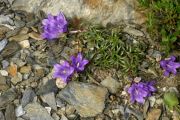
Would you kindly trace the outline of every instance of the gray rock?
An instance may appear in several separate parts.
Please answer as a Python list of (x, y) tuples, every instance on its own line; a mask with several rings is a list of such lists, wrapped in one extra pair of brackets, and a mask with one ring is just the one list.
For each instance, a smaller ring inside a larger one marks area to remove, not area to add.
[(120, 87), (120, 83), (116, 80), (114, 79), (110, 76), (109, 75), (106, 79), (101, 82), (102, 85), (108, 88), (108, 90), (112, 93), (114, 93), (118, 92), (118, 91)]
[(52, 116), (53, 119), (56, 120), (60, 120), (60, 117), (55, 113), (53, 113)]
[(4, 49), (8, 42), (7, 39), (4, 39), (0, 41), (0, 52)]
[(0, 15), (0, 25), (4, 25), (7, 24), (10, 25), (8, 24), (13, 25), (14, 24), (12, 19), (8, 16)]
[(100, 24), (98, 23), (105, 25), (109, 23), (115, 24), (123, 21), (132, 23), (141, 24), (145, 22), (145, 16), (139, 11), (137, 11), (138, 3), (136, 0), (60, 0), (62, 1), (56, 0), (48, 0), (50, 1), (44, 0), (15, 0), (13, 6), (12, 4), (12, 8), (15, 10), (24, 10), (28, 12), (33, 12), (37, 13), (38, 11), (42, 10), (46, 13), (51, 13), (55, 15), (59, 13), (61, 11), (69, 18), (73, 18), (75, 17), (79, 19), (84, 19), (91, 22), (95, 24)]
[(25, 110), (24, 112), (22, 105), (19, 105), (15, 110), (16, 117), (19, 117), (25, 114)]
[(29, 119), (30, 117), (30, 120), (54, 120), (49, 114), (45, 108), (43, 107), (38, 103), (31, 103), (27, 105), (26, 105), (25, 109), (26, 113), (25, 117), (26, 115)]
[(25, 107), (28, 103), (32, 102), (34, 98), (36, 95), (34, 91), (30, 88), (28, 88), (24, 91), (23, 96), (21, 101), (22, 107)]
[(57, 110), (56, 102), (55, 98), (55, 94), (52, 92), (50, 93), (48, 93), (41, 96), (41, 97), (43, 101), (44, 102), (48, 104), (52, 109)]
[(26, 61), (24, 61), (18, 58), (12, 58), (12, 60), (11, 61), (17, 65), (19, 67), (21, 67), (25, 65), (26, 63)]
[(65, 58), (67, 60), (69, 60), (70, 59), (69, 54), (70, 52), (71, 54), (75, 53), (75, 50), (70, 48), (71, 47), (64, 47), (63, 51), (61, 52), (61, 56)]
[(20, 48), (19, 44), (16, 42), (9, 42), (2, 52), (1, 51), (0, 59), (4, 58), (9, 57), (15, 54)]
[(14, 1), (15, 0), (8, 0), (8, 1), (11, 5)]
[(25, 22), (21, 20), (15, 20), (14, 22), (15, 26), (19, 27), (17, 28), (24, 27), (25, 26)]
[(22, 118), (21, 118), (17, 118), (17, 120), (26, 120)]
[(61, 119), (59, 120), (68, 120), (66, 116), (63, 114), (61, 114)]
[(15, 86), (17, 83), (22, 81), (22, 74), (18, 72), (17, 75), (11, 78), (11, 81)]
[(126, 27), (122, 30), (125, 32), (131, 35), (138, 36), (143, 36), (144, 35), (143, 32), (140, 31), (134, 28), (130, 27)]
[(2, 107), (8, 104), (15, 99), (16, 95), (17, 95), (14, 89), (10, 88), (12, 89), (9, 89), (0, 96), (0, 107)]
[(1, 110), (0, 112), (0, 120), (5, 120), (4, 115)]
[(16, 120), (15, 112), (15, 108), (13, 104), (9, 104), (6, 108), (5, 117), (6, 120)]
[(127, 114), (131, 114), (137, 117), (138, 120), (143, 120), (144, 118), (143, 117), (143, 113), (140, 112), (140, 111), (132, 109), (128, 107), (120, 106), (118, 106), (119, 109), (122, 114), (124, 115), (125, 119), (126, 120), (126, 118), (129, 118), (125, 116), (127, 115), (130, 116)]
[(74, 106), (74, 107), (77, 111), (82, 117), (91, 117), (96, 116), (96, 115), (101, 113), (103, 110), (105, 106), (105, 99), (108, 92), (106, 88), (97, 86), (91, 84), (78, 82), (70, 82), (64, 89), (59, 92), (58, 97), (59, 97), (64, 100), (70, 104)]
[(65, 103), (62, 101), (63, 100), (57, 97), (56, 100), (57, 107), (61, 107), (59, 108), (65, 107)]
[(150, 104), (149, 100), (146, 100), (144, 105), (143, 108), (143, 114), (146, 119), (146, 116), (150, 106)]
[(36, 93), (37, 95), (41, 95), (53, 92), (57, 92), (58, 89), (56, 85), (55, 80), (48, 80), (48, 82), (44, 85), (42, 85)]
[(6, 78), (0, 74), (0, 91), (5, 90), (6, 90), (10, 87), (6, 84)]
[(18, 32), (22, 29), (18, 28), (17, 29), (10, 31), (9, 30), (6, 34), (6, 38), (8, 38), (17, 34), (18, 34)]

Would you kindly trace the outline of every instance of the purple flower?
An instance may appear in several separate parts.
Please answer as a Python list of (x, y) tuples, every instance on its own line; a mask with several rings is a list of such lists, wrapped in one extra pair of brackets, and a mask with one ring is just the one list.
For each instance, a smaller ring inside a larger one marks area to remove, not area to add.
[(86, 64), (90, 63), (89, 62), (87, 59), (83, 59), (83, 57), (81, 53), (78, 53), (77, 57), (73, 56), (71, 56), (72, 65), (77, 72), (83, 71)]
[(176, 60), (175, 56), (172, 56), (166, 60), (162, 60), (160, 61), (160, 65), (164, 70), (164, 76), (169, 76), (170, 73), (173, 73), (175, 76), (177, 72), (176, 69), (179, 68), (180, 68), (180, 63), (179, 62), (175, 62), (175, 58)]
[(42, 22), (44, 31), (42, 34), (42, 36), (45, 40), (45, 38), (50, 39), (58, 38), (59, 36), (60, 35), (65, 32), (67, 32), (67, 22), (63, 14), (63, 13), (60, 12), (57, 16), (51, 16), (53, 15), (49, 14), (46, 20), (45, 18)]
[(152, 81), (150, 82), (144, 82), (134, 83), (129, 87), (128, 92), (129, 93), (131, 98), (130, 99), (131, 102), (134, 103), (136, 101), (140, 103), (144, 103), (146, 97), (150, 97), (153, 91), (154, 93), (156, 90), (155, 86), (154, 88), (154, 83), (156, 82)]
[(61, 64), (55, 64), (54, 67), (54, 71), (55, 71), (53, 75), (53, 78), (61, 78), (66, 84), (68, 81), (68, 77), (69, 77), (73, 74), (74, 70), (74, 68), (70, 66), (70, 64), (66, 61), (65, 61)]

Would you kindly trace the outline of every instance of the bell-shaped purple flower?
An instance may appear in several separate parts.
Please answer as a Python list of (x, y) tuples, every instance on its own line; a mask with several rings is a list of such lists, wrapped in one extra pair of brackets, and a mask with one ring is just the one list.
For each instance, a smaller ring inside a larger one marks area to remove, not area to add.
[(153, 91), (154, 93), (156, 90), (156, 88), (154, 86), (154, 82), (152, 81), (150, 82), (144, 82), (134, 83), (129, 87), (128, 92), (129, 93), (131, 98), (130, 99), (130, 100), (133, 104), (136, 100), (138, 103), (142, 103), (142, 105), (145, 101), (145, 98), (148, 97), (150, 97)]
[(43, 32), (41, 36), (45, 39), (51, 39), (49, 40), (56, 38), (58, 38), (62, 33), (67, 32), (67, 22), (64, 15), (62, 15), (64, 14), (60, 12), (57, 16), (51, 16), (53, 15), (49, 14), (46, 20), (45, 18), (42, 22), (44, 32)]
[(174, 73), (172, 74), (176, 75), (177, 71), (176, 69), (180, 68), (180, 63), (179, 62), (175, 62), (175, 58), (176, 60), (175, 56), (172, 56), (166, 60), (162, 60), (160, 61), (160, 65), (164, 70), (164, 76), (169, 76), (170, 73)]
[(53, 78), (59, 78), (62, 79), (66, 84), (68, 82), (68, 78), (73, 74), (74, 70), (75, 69), (71, 66), (70, 65), (67, 61), (63, 61), (63, 63), (59, 64), (55, 64), (54, 67), (54, 71)]
[(77, 72), (80, 72), (84, 70), (85, 65), (89, 63), (90, 62), (86, 59), (84, 59), (81, 53), (78, 53), (77, 57), (73, 56), (71, 56), (72, 65)]

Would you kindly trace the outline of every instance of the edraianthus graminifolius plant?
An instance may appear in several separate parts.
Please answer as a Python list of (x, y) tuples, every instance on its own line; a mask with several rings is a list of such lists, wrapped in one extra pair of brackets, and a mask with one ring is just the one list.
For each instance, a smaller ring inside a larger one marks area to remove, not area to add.
[(68, 78), (73, 74), (74, 70), (74, 69), (67, 61), (63, 61), (59, 64), (55, 64), (54, 67), (54, 71), (53, 78), (59, 78), (65, 83), (69, 82), (68, 81)]
[(70, 63), (66, 61), (62, 61), (60, 64), (56, 64), (54, 65), (54, 69), (53, 78), (57, 78), (55, 79), (60, 82), (57, 82), (61, 84), (62, 82), (66, 84), (69, 82), (69, 78), (73, 75), (74, 72), (82, 72), (84, 70), (85, 66), (86, 65), (90, 62), (87, 59), (83, 58), (82, 53), (78, 53), (77, 56), (71, 56), (70, 59), (71, 57), (71, 61)]
[(67, 32), (67, 26), (68, 22), (67, 22), (65, 17), (61, 11), (57, 16), (54, 16), (50, 14), (48, 14), (47, 19), (42, 20), (43, 29), (43, 33), (41, 35), (43, 39), (46, 39), (51, 40), (57, 38), (62, 34), (66, 32)]
[(128, 92), (130, 95), (130, 99), (131, 103), (134, 103), (136, 101), (139, 103), (143, 104), (145, 102), (145, 98), (149, 97), (153, 94), (152, 93), (156, 91), (156, 88), (154, 87), (155, 81), (151, 81), (149, 82), (142, 82), (134, 83), (128, 88)]
[(89, 63), (90, 62), (86, 59), (84, 59), (81, 53), (77, 53), (79, 54), (75, 57), (76, 56), (71, 56), (72, 65), (77, 72), (80, 72), (84, 70), (85, 65)]
[(161, 60), (160, 62), (160, 66), (163, 68), (164, 72), (164, 76), (169, 76), (170, 73), (173, 73), (175, 76), (177, 74), (177, 70), (176, 69), (180, 68), (180, 63), (179, 62), (175, 62), (176, 59), (175, 56), (171, 56), (170, 58), (166, 58), (165, 60)]

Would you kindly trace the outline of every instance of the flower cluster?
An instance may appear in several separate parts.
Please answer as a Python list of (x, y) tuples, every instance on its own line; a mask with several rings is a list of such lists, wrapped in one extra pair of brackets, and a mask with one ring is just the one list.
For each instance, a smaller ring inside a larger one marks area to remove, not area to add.
[(170, 73), (174, 73), (172, 74), (176, 75), (177, 71), (176, 69), (180, 68), (180, 63), (174, 61), (176, 60), (175, 56), (170, 56), (172, 57), (165, 59), (167, 60), (162, 60), (160, 61), (160, 65), (164, 70), (164, 76), (169, 76)]
[[(89, 62), (87, 59), (84, 59), (81, 53), (78, 53), (77, 56), (71, 56), (70, 58), (71, 62), (64, 61), (54, 65), (54, 69), (53, 78), (56, 78), (56, 85), (62, 86), (60, 85), (66, 85), (70, 79), (69, 79), (75, 72), (79, 72), (83, 71), (85, 67)], [(57, 38), (65, 32), (67, 32), (67, 24), (68, 24), (64, 15), (60, 12), (57, 16), (52, 16), (54, 15), (49, 14), (47, 18), (42, 21), (43, 29), (42, 38), (45, 39), (51, 40)], [(130, 95), (130, 100), (133, 104), (136, 100), (136, 102), (144, 104), (146, 98), (151, 96), (154, 91), (155, 93), (156, 89), (154, 86), (155, 82), (154, 81), (146, 82), (141, 82), (140, 83), (141, 79), (140, 77), (137, 77), (133, 82), (129, 88), (127, 90)], [(160, 61), (160, 66), (163, 68), (164, 72), (164, 76), (169, 76), (170, 73), (173, 73), (175, 76), (177, 72), (176, 68), (177, 69), (180, 68), (180, 63), (175, 61), (176, 57), (172, 56), (170, 58), (163, 60)], [(80, 32), (82, 31), (72, 31), (68, 33), (75, 33)]]
[(63, 14), (64, 13), (60, 13), (56, 16), (51, 16), (53, 15), (49, 14), (46, 20), (45, 18), (42, 22), (44, 32), (42, 33), (42, 37), (45, 39), (51, 39), (58, 38), (62, 33), (67, 32), (67, 22)]
[(54, 71), (53, 78), (61, 78), (59, 79), (63, 80), (64, 83), (67, 83), (69, 79), (70, 76), (75, 72), (79, 72), (83, 71), (86, 64), (88, 64), (89, 61), (86, 59), (84, 59), (81, 53), (77, 53), (79, 54), (75, 57), (76, 56), (71, 56), (71, 66), (67, 61), (63, 61), (63, 62), (59, 64), (55, 64), (54, 67)]
[(153, 91), (154, 93), (156, 90), (156, 88), (154, 86), (155, 82), (153, 81), (149, 81), (151, 82), (144, 82), (134, 83), (129, 87), (128, 92), (129, 93), (131, 98), (130, 99), (131, 102), (134, 103), (136, 101), (140, 103), (144, 103), (146, 97), (150, 97)]

